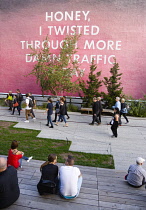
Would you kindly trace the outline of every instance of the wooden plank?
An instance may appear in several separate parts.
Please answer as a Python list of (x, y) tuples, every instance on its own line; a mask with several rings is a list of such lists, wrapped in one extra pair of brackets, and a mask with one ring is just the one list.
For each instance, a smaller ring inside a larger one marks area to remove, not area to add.
[[(83, 191), (81, 187), (81, 189), (79, 197), (82, 198), (86, 198), (86, 200), (89, 196), (89, 199), (93, 200), (97, 200), (98, 198), (98, 192), (96, 189), (93, 193), (92, 189), (91, 191), (89, 187), (88, 189), (86, 188), (85, 187)], [(36, 191), (38, 196), (39, 194), (38, 193), (37, 186), (31, 185), (21, 184), (19, 185), (20, 189), (20, 190), (24, 190), (22, 189), (27, 190)], [(85, 192), (86, 189), (86, 194)], [(50, 196), (52, 196), (51, 194)], [(53, 196), (55, 196), (54, 194)], [(36, 193), (35, 194), (36, 196)]]
[(129, 205), (116, 203), (112, 202), (107, 202), (99, 201), (99, 206), (100, 210), (104, 210), (106, 208), (110, 208), (112, 210), (116, 209), (117, 210), (145, 210), (146, 208), (145, 207), (141, 207), (133, 205)]
[(55, 201), (50, 199), (48, 203), (48, 199), (44, 198), (40, 198), (42, 199), (36, 197), (32, 197), (32, 200), (29, 196), (25, 195), (21, 195), (19, 199), (17, 200), (16, 205), (18, 205), (20, 209), (20, 205), (21, 206), (34, 209), (43, 210), (51, 209), (58, 210), (62, 210), (67, 209), (74, 210), (75, 208), (78, 209), (84, 210), (93, 209), (97, 210), (98, 208), (99, 207), (92, 205), (94, 206), (83, 205), (85, 204), (79, 204), (71, 202), (71, 200), (63, 200), (62, 198), (62, 202)]
[(136, 192), (145, 191), (145, 187), (144, 186), (138, 187), (140, 188), (135, 188), (131, 186), (126, 182), (124, 181), (120, 183), (120, 180), (119, 183), (113, 182), (112, 183), (112, 179), (111, 182), (107, 182), (107, 183), (103, 181), (101, 182), (98, 181), (98, 189), (103, 189), (101, 188), (105, 189), (105, 186), (107, 190), (110, 190), (110, 188), (115, 189), (116, 192), (117, 190), (117, 192), (122, 190), (122, 189), (126, 191), (127, 190), (131, 190), (129, 191)]
[(109, 196), (105, 196), (99, 195), (99, 199), (100, 201), (109, 202), (115, 203), (119, 204), (117, 203), (121, 204), (132, 205), (145, 207), (146, 206), (146, 202), (139, 200), (134, 200), (130, 199), (126, 198), (128, 199), (124, 198), (119, 197), (121, 196), (117, 197)]
[(101, 196), (108, 197), (112, 197), (119, 198), (119, 197), (123, 199), (134, 200), (134, 202), (141, 201), (143, 201), (145, 204), (146, 206), (146, 192), (145, 194), (140, 196), (138, 195), (133, 195), (131, 190), (131, 194), (118, 193), (114, 192), (116, 193), (110, 192), (101, 191), (100, 189), (99, 194), (99, 198)]
[[(75, 203), (94, 206), (98, 206), (98, 200), (91, 200), (87, 198), (89, 197), (83, 198), (77, 197), (79, 198), (73, 199), (70, 200), (71, 203)], [(60, 196), (49, 194), (50, 195), (45, 195), (41, 196), (41, 200), (42, 199), (44, 198), (48, 200), (48, 202), (55, 200), (56, 203), (56, 201), (61, 202), (67, 202), (67, 200), (66, 199), (62, 199)], [(38, 193), (39, 192), (24, 189), (20, 189), (21, 193), (21, 194), (26, 195), (33, 197), (38, 197), (40, 200), (40, 197)]]
[(25, 206), (16, 205), (14, 204), (9, 207), (5, 209), (10, 210), (21, 210), (19, 209), (24, 210), (31, 210), (33, 209)]

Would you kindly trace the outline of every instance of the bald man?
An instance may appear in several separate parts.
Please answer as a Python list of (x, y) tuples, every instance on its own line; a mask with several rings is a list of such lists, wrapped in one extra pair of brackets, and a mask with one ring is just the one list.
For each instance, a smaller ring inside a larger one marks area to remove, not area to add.
[(7, 160), (5, 158), (1, 157), (0, 158), (0, 209), (8, 207), (11, 205), (18, 199), (20, 192), (18, 184), (17, 171), (13, 166), (11, 166), (7, 167)]

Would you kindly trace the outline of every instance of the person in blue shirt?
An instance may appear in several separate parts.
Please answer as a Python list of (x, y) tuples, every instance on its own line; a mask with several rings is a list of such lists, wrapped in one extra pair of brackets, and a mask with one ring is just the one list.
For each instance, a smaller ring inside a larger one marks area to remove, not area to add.
[(53, 128), (52, 118), (53, 110), (53, 106), (52, 99), (50, 98), (48, 98), (48, 103), (46, 108), (48, 109), (46, 109), (47, 113), (47, 122), (46, 126), (49, 126), (49, 123), (52, 125), (48, 128)]

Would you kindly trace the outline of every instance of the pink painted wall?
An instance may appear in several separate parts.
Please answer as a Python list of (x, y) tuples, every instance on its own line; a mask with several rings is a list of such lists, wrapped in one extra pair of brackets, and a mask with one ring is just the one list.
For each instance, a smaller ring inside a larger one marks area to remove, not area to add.
[[(142, 97), (145, 92), (146, 95), (146, 73), (145, 69), (146, 63), (146, 53), (145, 49), (146, 45), (145, 36), (145, 26), (146, 20), (145, 5), (145, 0), (138, 1), (124, 0), (111, 1), (107, 0), (87, 0), (24, 0), (15, 0), (11, 1), (7, 0), (0, 0), (0, 6), (1, 10), (0, 15), (0, 22), (1, 26), (0, 35), (0, 85), (0, 92), (7, 92), (11, 90), (16, 93), (16, 88), (21, 89), (22, 94), (31, 91), (35, 94), (41, 94), (40, 87), (36, 85), (35, 78), (31, 76), (25, 78), (24, 76), (29, 73), (36, 62), (30, 62), (30, 57), (25, 56), (31, 52), (26, 43), (38, 41), (42, 42), (48, 33), (51, 40), (55, 45), (57, 40), (63, 40), (66, 34), (64, 30), (63, 35), (57, 35), (54, 28), (76, 26), (82, 29), (81, 31), (82, 35), (78, 43), (79, 49), (76, 56), (79, 60), (81, 64), (81, 68), (84, 69), (84, 78), (85, 80), (89, 71), (90, 61), (93, 56), (98, 66), (98, 71), (102, 70), (101, 78), (109, 75), (109, 71), (112, 66), (112, 55), (115, 56), (120, 67), (120, 72), (122, 72), (122, 83), (125, 94), (138, 98)], [(66, 18), (64, 14), (73, 14), (73, 20), (69, 20), (68, 15)], [(94, 42), (94, 45), (87, 47), (86, 42), (90, 43)], [(55, 49), (51, 51), (56, 54), (57, 54), (59, 50)], [(101, 91), (105, 90), (105, 86), (101, 86)], [(49, 16), (46, 20), (46, 13), (48, 16), (53, 15), (51, 19)], [(51, 33), (49, 28), (52, 28)], [(83, 31), (83, 26), (85, 30)]]

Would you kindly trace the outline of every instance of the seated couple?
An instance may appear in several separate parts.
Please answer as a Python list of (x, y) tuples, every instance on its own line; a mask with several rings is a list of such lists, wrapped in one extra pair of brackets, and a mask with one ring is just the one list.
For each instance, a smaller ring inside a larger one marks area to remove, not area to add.
[(59, 180), (58, 177), (58, 167), (56, 164), (57, 160), (57, 156), (54, 154), (50, 154), (48, 157), (48, 161), (43, 164), (42, 164), (40, 169), (42, 174), (41, 178), (37, 186), (39, 194), (42, 195), (45, 193), (57, 193), (58, 189), (61, 196), (62, 197), (66, 199), (69, 199), (76, 198), (79, 194), (82, 182), (82, 176), (80, 171), (79, 168), (73, 166), (74, 164), (74, 159), (72, 156), (68, 155), (68, 157), (65, 163), (65, 165), (60, 167), (59, 172)]
[(128, 184), (129, 184), (134, 187), (140, 187), (145, 184), (146, 184), (146, 172), (143, 168), (142, 166), (145, 161), (146, 160), (140, 157), (139, 156), (136, 160), (136, 164), (132, 165), (131, 164), (128, 170), (128, 174), (125, 176), (125, 180), (127, 180)]

